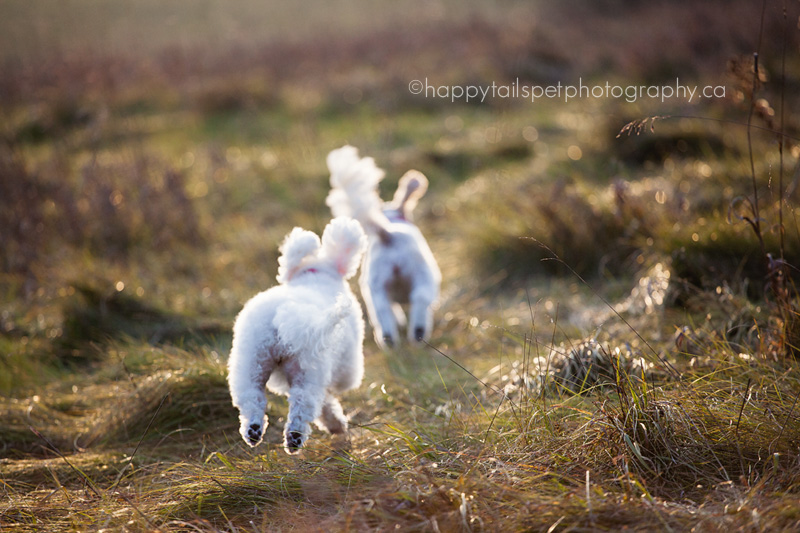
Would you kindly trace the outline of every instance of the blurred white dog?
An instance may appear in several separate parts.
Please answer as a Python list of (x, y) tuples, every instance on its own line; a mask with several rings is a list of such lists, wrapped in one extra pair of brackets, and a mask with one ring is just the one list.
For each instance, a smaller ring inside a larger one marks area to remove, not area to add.
[(414, 170), (407, 172), (400, 180), (393, 201), (383, 204), (376, 190), (385, 173), (376, 166), (373, 158), (359, 158), (357, 148), (345, 146), (331, 152), (327, 159), (330, 177), (331, 190), (326, 201), (335, 216), (350, 216), (359, 221), (369, 236), (369, 246), (363, 262), (360, 286), (377, 342), (383, 347), (396, 345), (399, 341), (398, 325), (405, 325), (406, 319), (399, 304), (409, 304), (408, 337), (412, 342), (430, 339), (433, 322), (433, 306), (438, 298), (441, 279), (440, 270), (424, 237), (412, 220), (412, 213), (418, 201), (426, 193), (428, 182), (424, 175)]
[(228, 380), (233, 403), (240, 413), (240, 432), (250, 447), (259, 444), (267, 426), (265, 385), (273, 392), (289, 396), (289, 410), (284, 432), (284, 445), (287, 453), (294, 453), (302, 447), (310, 433), (311, 421), (334, 434), (347, 431), (347, 419), (335, 394), (357, 387), (363, 378), (363, 355), (364, 323), (361, 308), (346, 280), (355, 275), (368, 239), (357, 221), (342, 216), (331, 221), (324, 230), (321, 240), (312, 232), (295, 227), (281, 245), (277, 280), (280, 284), (255, 296), (247, 302), (235, 321)]

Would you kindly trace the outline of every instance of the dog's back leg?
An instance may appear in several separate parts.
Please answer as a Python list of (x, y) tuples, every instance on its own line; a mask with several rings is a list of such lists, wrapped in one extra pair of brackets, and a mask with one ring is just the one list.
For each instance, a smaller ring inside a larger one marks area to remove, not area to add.
[(426, 282), (427, 283), (417, 283), (413, 288), (410, 295), (409, 321), (407, 334), (410, 342), (417, 342), (429, 339), (432, 331), (433, 323), (433, 311), (432, 306), (437, 296), (437, 290), (434, 284)]
[(284, 431), (285, 449), (290, 454), (296, 453), (304, 444), (311, 432), (311, 423), (321, 416), (326, 393), (325, 385), (312, 378), (320, 372), (304, 372), (299, 369), (290, 376), (291, 385), (289, 391), (289, 410)]
[(370, 322), (374, 330), (375, 340), (382, 348), (396, 346), (399, 342), (399, 333), (392, 302), (389, 298), (384, 287), (377, 283), (373, 285), (362, 282), (362, 292)]
[(229, 377), (229, 384), (234, 406), (239, 409), (240, 433), (247, 444), (251, 446), (257, 446), (261, 441), (265, 430), (268, 424), (268, 418), (266, 414), (267, 402), (265, 386), (275, 366), (270, 359), (262, 362), (253, 363), (249, 357), (237, 352), (235, 346), (231, 358)]

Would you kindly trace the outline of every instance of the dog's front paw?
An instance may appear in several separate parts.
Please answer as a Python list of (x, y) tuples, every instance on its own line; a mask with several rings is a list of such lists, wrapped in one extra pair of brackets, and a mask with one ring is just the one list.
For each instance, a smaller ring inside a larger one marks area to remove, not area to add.
[(425, 330), (423, 327), (416, 327), (414, 330), (414, 338), (413, 340), (417, 342), (421, 342), (424, 340)]
[(285, 448), (286, 452), (290, 454), (294, 454), (298, 452), (303, 445), (305, 439), (303, 434), (297, 431), (288, 431), (285, 437)]

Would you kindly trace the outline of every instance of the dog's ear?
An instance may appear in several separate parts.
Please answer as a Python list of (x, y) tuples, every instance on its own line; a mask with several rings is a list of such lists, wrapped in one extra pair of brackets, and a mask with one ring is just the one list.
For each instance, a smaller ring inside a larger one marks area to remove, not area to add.
[(359, 222), (348, 217), (337, 217), (326, 226), (322, 238), (322, 256), (331, 260), (340, 275), (347, 279), (353, 276), (358, 268), (361, 256), (366, 247), (367, 238)]
[(279, 265), (277, 279), (279, 283), (286, 283), (296, 274), (306, 257), (313, 256), (317, 254), (321, 246), (320, 238), (312, 232), (295, 227), (287, 236), (280, 247), (281, 255), (278, 260)]
[(422, 198), (426, 192), (428, 187), (428, 180), (422, 173), (416, 170), (409, 170), (400, 178), (392, 203), (392, 208), (396, 209), (409, 219), (420, 198)]

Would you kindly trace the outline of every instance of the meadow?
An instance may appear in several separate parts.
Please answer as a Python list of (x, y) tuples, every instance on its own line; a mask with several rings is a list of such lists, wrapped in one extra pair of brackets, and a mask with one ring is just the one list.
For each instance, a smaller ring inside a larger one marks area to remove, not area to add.
[[(0, 522), (1, 531), (797, 531), (800, 527), (800, 302), (795, 284), (800, 257), (800, 101), (800, 7), (797, 2), (580, 0), (573, 3), (479, 2), (314, 2), (312, 11), (245, 0), (183, 3), (7, 0), (0, 5)], [(352, 426), (346, 438), (315, 431), (301, 454), (289, 457), (281, 446), (287, 401), (271, 396), (265, 442), (252, 450), (242, 441), (225, 379), (233, 320), (248, 297), (275, 284), (279, 242), (296, 225), (319, 232), (328, 221), (326, 154), (345, 143), (356, 146), (388, 172), (381, 193), (388, 199), (401, 174), (415, 167), (431, 180), (416, 215), (444, 274), (431, 343), (381, 352), (367, 331), (364, 384), (341, 399)], [(408, 90), (413, 79), (446, 87), (565, 84), (724, 87), (724, 97), (695, 99), (625, 98), (488, 98), (483, 102), (415, 95)]]

